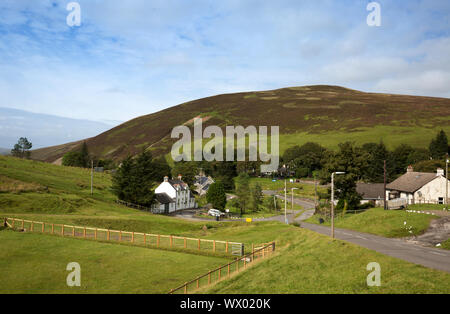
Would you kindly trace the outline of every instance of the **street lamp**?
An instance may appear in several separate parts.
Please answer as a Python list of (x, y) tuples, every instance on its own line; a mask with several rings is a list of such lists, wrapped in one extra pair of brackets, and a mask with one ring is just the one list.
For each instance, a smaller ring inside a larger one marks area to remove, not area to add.
[(331, 176), (331, 236), (333, 240), (334, 238), (334, 176), (337, 175), (342, 175), (346, 173), (344, 172), (333, 172)]
[(287, 181), (285, 178), (285, 190), (284, 188), (285, 195), (284, 199), (285, 207), (285, 223), (288, 224), (287, 213)]
[(294, 190), (298, 190), (298, 188), (291, 188), (291, 209), (293, 212), (294, 208)]

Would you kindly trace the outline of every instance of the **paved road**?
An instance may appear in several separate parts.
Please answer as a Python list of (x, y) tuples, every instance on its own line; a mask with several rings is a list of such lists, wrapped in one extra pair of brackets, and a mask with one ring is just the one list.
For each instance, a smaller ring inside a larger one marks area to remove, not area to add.
[[(335, 229), (335, 237), (338, 239), (347, 241), (392, 257), (398, 258), (410, 262), (439, 270), (445, 271), (450, 273), (450, 251), (425, 247), (406, 242), (405, 240), (399, 239), (394, 239), (386, 238), (370, 234), (342, 229)], [(310, 230), (326, 235), (330, 235), (330, 227), (323, 226), (302, 222), (301, 226)]]

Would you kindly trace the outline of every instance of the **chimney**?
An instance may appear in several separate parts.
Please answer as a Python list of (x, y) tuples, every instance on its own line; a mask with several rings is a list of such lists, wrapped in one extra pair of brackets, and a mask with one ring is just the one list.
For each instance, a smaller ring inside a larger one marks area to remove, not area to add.
[(180, 174), (178, 176), (178, 178), (181, 182), (182, 178), (182, 175)]
[(437, 168), (437, 176), (444, 176), (444, 170), (440, 168)]
[(408, 166), (407, 171), (407, 173), (411, 173), (415, 171), (414, 170), (412, 166), (410, 166), (412, 165)]
[(170, 177), (166, 176), (164, 178), (164, 182), (168, 182), (169, 178)]

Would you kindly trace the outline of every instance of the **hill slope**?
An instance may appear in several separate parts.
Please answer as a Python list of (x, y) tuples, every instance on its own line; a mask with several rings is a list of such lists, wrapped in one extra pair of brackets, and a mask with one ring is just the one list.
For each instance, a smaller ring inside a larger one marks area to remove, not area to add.
[[(173, 142), (169, 137), (174, 126), (186, 124), (195, 117), (200, 116), (206, 119), (204, 125), (280, 126), (280, 143), (282, 151), (290, 146), (315, 140), (331, 148), (336, 147), (340, 141), (353, 140), (359, 143), (382, 140), (390, 147), (406, 142), (416, 146), (426, 146), (439, 129), (443, 129), (450, 133), (450, 99), (386, 94), (366, 93), (335, 86), (306, 86), (287, 88), (269, 91), (219, 95), (189, 102), (152, 114), (136, 118), (88, 140), (87, 144), (92, 152), (99, 156), (117, 159), (137, 152), (144, 148), (150, 148), (155, 154), (168, 153)], [(80, 142), (37, 150), (33, 152), (33, 158), (52, 162), (61, 157), (64, 153), (77, 147)]]

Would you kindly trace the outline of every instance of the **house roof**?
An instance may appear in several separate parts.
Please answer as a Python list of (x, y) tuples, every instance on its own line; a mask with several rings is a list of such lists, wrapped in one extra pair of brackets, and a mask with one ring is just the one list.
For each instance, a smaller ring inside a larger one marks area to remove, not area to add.
[(156, 193), (155, 196), (157, 201), (162, 204), (167, 204), (173, 202), (172, 198), (167, 194), (165, 193)]
[(387, 185), (387, 189), (399, 191), (403, 192), (414, 193), (425, 185), (439, 177), (434, 173), (412, 172), (408, 172), (400, 177), (398, 179)]
[(182, 180), (176, 179), (169, 179), (168, 182), (175, 188), (179, 187), (183, 190), (187, 189), (188, 187), (188, 185), (184, 182)]
[(363, 199), (373, 199), (371, 200), (378, 199), (384, 199), (384, 184), (382, 183), (380, 184), (376, 183), (357, 183), (356, 190), (358, 194), (362, 195)]

